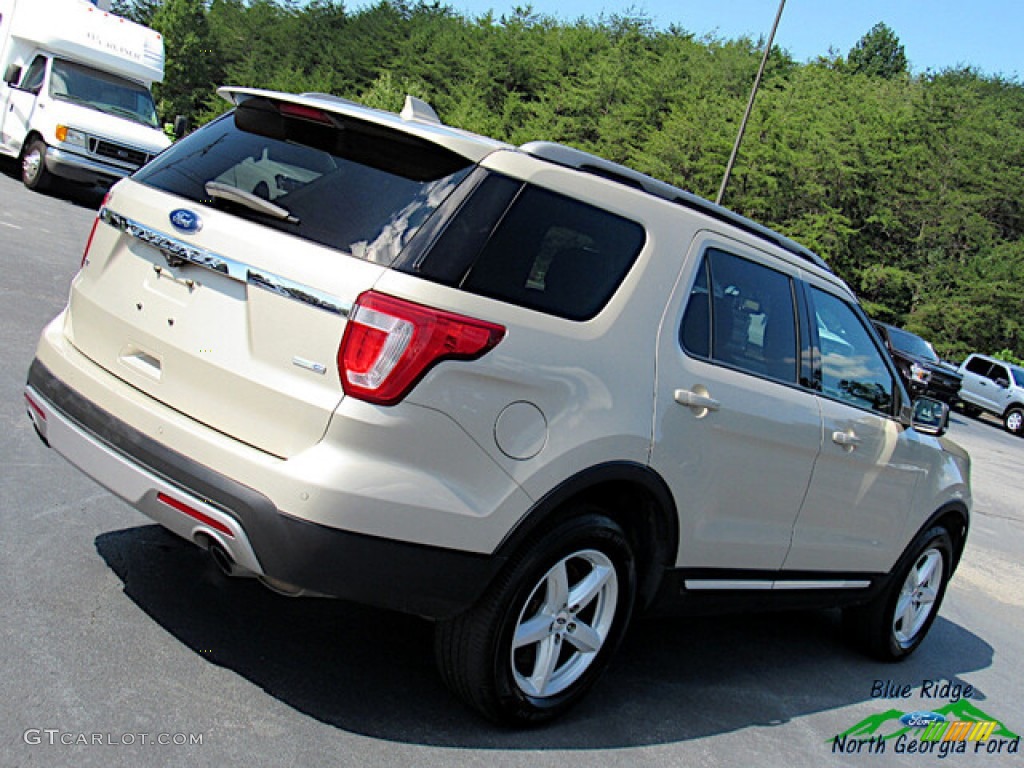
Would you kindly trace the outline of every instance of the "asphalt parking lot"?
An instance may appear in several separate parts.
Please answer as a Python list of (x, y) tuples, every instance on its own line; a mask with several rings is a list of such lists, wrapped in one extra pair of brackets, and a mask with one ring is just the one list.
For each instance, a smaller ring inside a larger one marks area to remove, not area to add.
[(114, 498), (40, 443), (25, 416), (21, 391), (39, 332), (66, 300), (99, 199), (96, 194), (35, 194), (22, 187), (11, 164), (0, 165), (0, 572), (1, 626), (0, 766), (544, 766), (584, 763), (589, 766), (803, 766), (1022, 765), (1011, 738), (997, 737), (944, 759), (936, 746), (926, 754), (899, 749), (897, 738), (885, 742), (885, 751), (849, 740), (837, 751), (835, 737), (859, 726), (862, 737), (892, 729), (893, 713), (946, 708), (958, 716), (997, 720), (1008, 733), (1024, 734), (1024, 542), (1023, 440), (1004, 433), (996, 422), (955, 415), (949, 436), (969, 449), (974, 460), (975, 516), (967, 550), (930, 637), (911, 660), (891, 667), (868, 660), (846, 645), (835, 612), (640, 621), (635, 625), (614, 666), (583, 705), (552, 727), (522, 732), (495, 729), (447, 694), (433, 668), (430, 626), (414, 618), (335, 601), (284, 599), (251, 582), (226, 580), (200, 550), (171, 536)]

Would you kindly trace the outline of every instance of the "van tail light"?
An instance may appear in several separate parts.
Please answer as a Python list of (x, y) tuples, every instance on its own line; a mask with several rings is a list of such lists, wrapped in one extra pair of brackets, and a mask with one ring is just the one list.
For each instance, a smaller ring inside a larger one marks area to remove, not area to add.
[(111, 194), (108, 190), (98, 210), (97, 215), (94, 219), (82, 256), (80, 267), (84, 269), (97, 227), (100, 221), (100, 215), (102, 211), (106, 206)]
[(439, 310), (369, 290), (359, 296), (350, 315), (338, 352), (338, 365), (342, 386), (346, 395), (380, 405), (391, 405), (399, 402), (432, 367), (443, 360), (471, 360), (479, 358), (499, 343), (505, 335), (505, 328), (499, 325)]

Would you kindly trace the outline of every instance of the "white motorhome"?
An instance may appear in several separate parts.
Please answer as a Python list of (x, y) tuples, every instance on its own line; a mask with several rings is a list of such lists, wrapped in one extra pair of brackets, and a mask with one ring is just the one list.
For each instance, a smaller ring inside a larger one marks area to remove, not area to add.
[(108, 185), (134, 171), (168, 146), (170, 142), (161, 129), (149, 87), (164, 78), (164, 40), (156, 31), (114, 15), (86, 0), (0, 0), (0, 108), (0, 153), (20, 159), (23, 183), (34, 190), (45, 187), (53, 175), (80, 182)]

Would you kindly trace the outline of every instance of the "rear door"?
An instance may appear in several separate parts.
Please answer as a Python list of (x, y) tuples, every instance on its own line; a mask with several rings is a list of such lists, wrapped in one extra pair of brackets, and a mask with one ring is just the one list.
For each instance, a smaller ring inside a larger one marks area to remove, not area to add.
[(697, 237), (689, 263), (697, 267), (682, 276), (679, 295), (666, 316), (659, 339), (655, 426), (651, 465), (666, 479), (676, 500), (681, 526), (678, 565), (690, 569), (716, 568), (716, 578), (730, 579), (729, 571), (755, 570), (773, 572), (781, 567), (821, 443), (821, 422), (815, 396), (799, 386), (801, 351), (806, 335), (798, 327), (794, 276), (758, 250), (706, 233)]
[(361, 292), (370, 288), (416, 230), (468, 173), (473, 163), (425, 141), (304, 106), (258, 98), (172, 147), (130, 180), (116, 187), (101, 215), (85, 265), (73, 287), (67, 332), (73, 344), (98, 364), (159, 402), (234, 438), (278, 456), (288, 457), (320, 440), (342, 395), (336, 360), (349, 308)]

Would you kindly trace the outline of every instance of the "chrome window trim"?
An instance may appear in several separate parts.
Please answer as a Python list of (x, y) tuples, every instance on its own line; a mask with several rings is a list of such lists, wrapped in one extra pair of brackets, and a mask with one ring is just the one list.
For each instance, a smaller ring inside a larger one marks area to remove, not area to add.
[(258, 270), (245, 263), (190, 244), (159, 231), (143, 225), (104, 206), (99, 213), (100, 220), (117, 230), (159, 250), (163, 255), (169, 266), (176, 267), (188, 264), (221, 274), (231, 279), (319, 309), (346, 318), (351, 313), (352, 304), (328, 293), (264, 270)]

